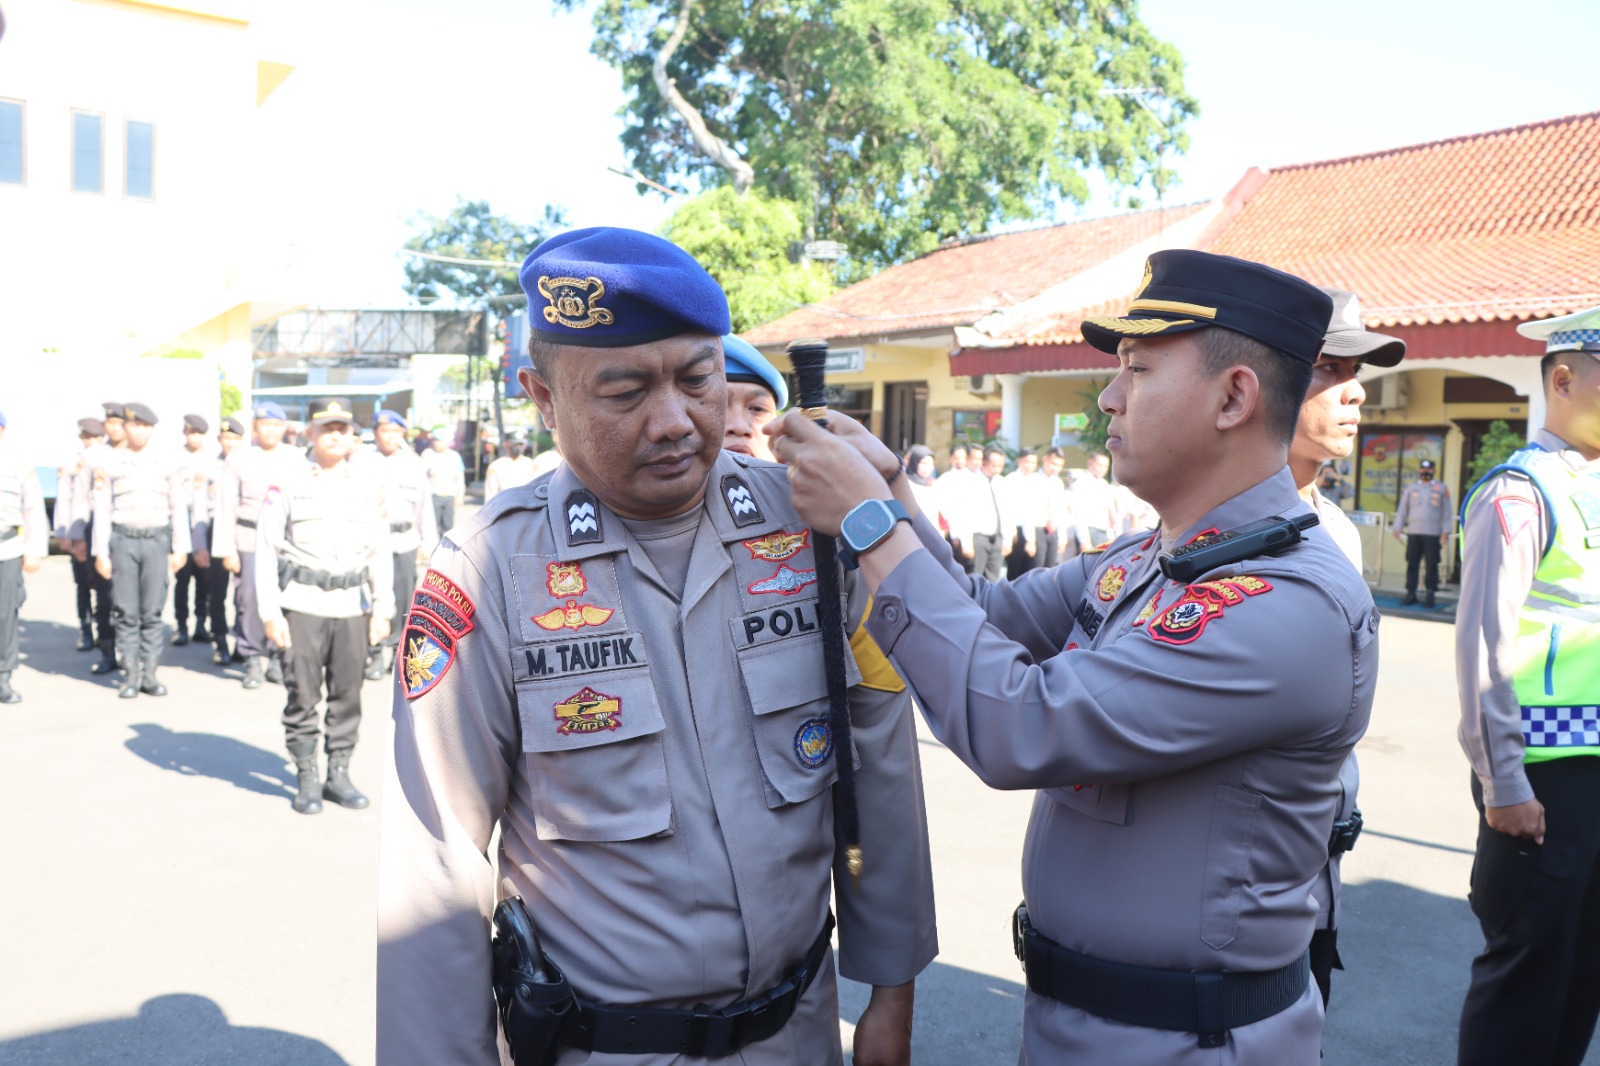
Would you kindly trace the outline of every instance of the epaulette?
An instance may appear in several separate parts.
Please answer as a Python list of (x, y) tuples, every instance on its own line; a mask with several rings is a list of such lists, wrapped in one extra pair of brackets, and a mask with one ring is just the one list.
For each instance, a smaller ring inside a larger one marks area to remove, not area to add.
[[(458, 547), (463, 546), (505, 516), (518, 511), (539, 512), (547, 507), (548, 483), (554, 472), (552, 471), (526, 485), (503, 491), (483, 506), (470, 518), (455, 527), (456, 536), (450, 538)], [(538, 492), (539, 487), (546, 489), (543, 493)]]

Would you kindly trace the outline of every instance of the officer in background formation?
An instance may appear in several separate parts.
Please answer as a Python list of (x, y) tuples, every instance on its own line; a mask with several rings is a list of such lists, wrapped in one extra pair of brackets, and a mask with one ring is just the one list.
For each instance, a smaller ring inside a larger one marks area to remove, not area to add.
[[(383, 642), (394, 614), (390, 526), (384, 510), (384, 486), (366, 464), (349, 461), (359, 441), (349, 401), (332, 397), (313, 403), (307, 427), (312, 455), (266, 494), (260, 513), (253, 563), (257, 602), (266, 639), (284, 652), (286, 700), (283, 716), (287, 747), (297, 766), (299, 788), (292, 807), (302, 814), (320, 813), (323, 797), (348, 808), (365, 808), (369, 801), (352, 783), (347, 772), (360, 727), (362, 672), (368, 649)], [(328, 756), (327, 780), (319, 779), (317, 749), (320, 735)], [(326, 687), (325, 729), (317, 717)]]
[[(210, 562), (205, 541), (193, 539), (196, 549), (190, 552), (174, 579), (173, 607), (176, 631), (172, 640), (173, 646), (186, 646), (191, 638), (188, 626), (189, 612), (189, 589), (193, 586), (195, 628), (192, 639), (199, 643), (210, 643), (211, 637), (206, 625), (209, 609), (209, 591), (206, 576)], [(202, 415), (186, 414), (183, 421), (184, 447), (179, 456), (186, 484), (189, 488), (189, 509), (192, 524), (205, 518), (205, 467), (210, 458), (205, 449), (205, 436), (209, 431), (209, 423)]]
[(1471, 794), (1481, 816), (1469, 899), (1485, 938), (1484, 951), (1472, 962), (1470, 986), (1462, 1009), (1458, 1057), (1462, 1065), (1576, 1066), (1584, 1059), (1600, 1010), (1600, 754), (1600, 306), (1576, 314), (1519, 325), (1518, 332), (1548, 346), (1541, 368), (1547, 415), (1526, 446), (1469, 490), (1463, 509), (1463, 565), (1456, 625), (1457, 674), (1461, 709), (1459, 739), (1472, 767)]
[(213, 530), (227, 478), (227, 459), (243, 442), (244, 426), (236, 416), (222, 420), (218, 433), (219, 451), (199, 464), (196, 485), (196, 507), (192, 519), (195, 556), (204, 552), (207, 563), (203, 576), (206, 583), (209, 617), (197, 622), (197, 628), (209, 621), (209, 635), (213, 645), (212, 662), (220, 666), (232, 661), (228, 642), (227, 595), (230, 575), (220, 555), (214, 551)]
[[(488, 920), (499, 894), (524, 899), (545, 951), (564, 972), (591, 1027), (557, 1034), (559, 1063), (698, 1064), (711, 1059), (750, 1066), (839, 1066), (841, 1052), (828, 900), (832, 886), (839, 910), (840, 973), (876, 987), (856, 1030), (858, 1063), (907, 1060), (914, 979), (936, 952), (926, 823), (908, 691), (863, 631), (845, 658), (854, 743), (837, 740), (829, 717), (812, 534), (791, 510), (783, 468), (723, 450), (726, 410), (721, 336), (730, 329), (726, 301), (713, 279), (683, 250), (644, 232), (594, 228), (553, 236), (530, 255), (520, 276), (532, 306), (532, 367), (520, 379), (562, 441), (565, 464), (527, 490), (503, 495), (445, 537), (411, 603), (397, 683), (380, 864), (377, 1061), (497, 1065)], [(863, 867), (854, 879), (835, 827), (833, 782), (854, 748)], [(849, 582), (847, 626), (857, 625), (867, 599)], [(497, 824), (502, 842), (498, 862), (486, 854)]]
[(73, 483), (69, 546), (73, 558), (89, 568), (95, 604), (95, 622), (100, 659), (90, 665), (90, 672), (97, 675), (110, 673), (118, 669), (115, 629), (112, 622), (113, 598), (112, 584), (90, 559), (89, 547), (94, 535), (93, 496), (94, 473), (127, 444), (123, 403), (107, 402), (102, 404), (105, 441), (86, 449)]
[(24, 573), (36, 573), (41, 559), (48, 554), (49, 525), (36, 472), (15, 451), (4, 445), (7, 422), (5, 414), (0, 412), (0, 704), (16, 704), (23, 698), (11, 686), (11, 677), (19, 662), (19, 611), (26, 595)]
[(426, 474), (437, 530), (441, 536), (453, 526), (456, 507), (465, 499), (465, 472), (461, 456), (449, 446), (449, 441), (441, 434), (434, 434), (429, 448), (420, 455)]
[[(1088, 317), (1084, 339), (1118, 358), (1119, 372), (1100, 394), (1119, 480), (1159, 510), (1161, 529), (1122, 537), (1103, 550), (1005, 584), (963, 575), (926, 519), (900, 526), (915, 500), (889, 477), (895, 460), (860, 424), (840, 418), (825, 430), (791, 414), (781, 421), (774, 452), (789, 465), (797, 507), (819, 532), (841, 529), (875, 594), (868, 629), (913, 685), (932, 732), (992, 787), (1037, 789), (1022, 874), (1026, 903), (1014, 916), (1014, 942), (1027, 972), (1022, 1061), (1146, 1066), (1317, 1063), (1323, 1013), (1307, 957), (1339, 794), (1340, 767), (1367, 727), (1376, 677), (1378, 616), (1365, 583), (1319, 527), (1274, 556), (1247, 535), (1211, 539), (1273, 517), (1311, 517), (1285, 464), (1297, 416), (1330, 319), (1331, 299), (1302, 280), (1258, 264), (1188, 249), (1154, 252), (1126, 317)], [(1197, 572), (1167, 577), (1160, 555), (1187, 546)]]
[(484, 502), (486, 503), (502, 492), (530, 483), (536, 475), (534, 460), (526, 455), (526, 442), (513, 438), (502, 445), (503, 454), (490, 463), (485, 473), (484, 490)]
[(761, 430), (789, 405), (788, 388), (783, 375), (752, 345), (730, 332), (722, 338), (728, 391), (727, 416), (723, 446), (725, 450), (772, 461), (769, 439)]
[(259, 403), (253, 410), (254, 446), (236, 449), (226, 460), (226, 473), (212, 527), (213, 553), (221, 555), (225, 570), (235, 576), (235, 657), (244, 657), (245, 667), (242, 688), (258, 689), (266, 679), (281, 684), (283, 675), (279, 661), (267, 644), (261, 622), (255, 573), (256, 529), (262, 503), (268, 491), (304, 467), (305, 454), (284, 442), (288, 422), (283, 408), (274, 402)]
[(98, 574), (113, 583), (113, 616), (116, 628), (117, 653), (125, 674), (118, 696), (127, 700), (142, 693), (161, 697), (168, 691), (156, 674), (165, 641), (162, 617), (170, 574), (180, 568), (192, 545), (187, 506), (191, 492), (178, 459), (148, 446), (157, 415), (145, 404), (130, 403), (123, 409), (127, 442), (94, 471), (92, 552)]
[[(94, 629), (96, 613), (92, 597), (99, 579), (86, 559), (79, 559), (72, 550), (73, 507), (76, 482), (87, 466), (90, 450), (103, 441), (105, 433), (104, 422), (95, 418), (85, 418), (78, 421), (79, 450), (70, 463), (58, 467), (57, 494), (53, 516), (54, 533), (62, 547), (69, 552), (76, 596), (76, 612), (81, 632), (76, 647), (78, 651), (89, 651), (97, 646)], [(109, 604), (106, 609), (109, 618)]]
[(367, 680), (379, 680), (392, 667), (407, 605), (415, 585), (419, 559), (437, 543), (438, 535), (426, 477), (420, 457), (406, 443), (407, 422), (396, 411), (380, 410), (375, 413), (375, 451), (362, 461), (376, 463), (376, 476), (384, 488), (384, 506), (388, 522), (387, 547), (392, 556), (394, 610), (391, 615), (390, 627), (381, 644), (369, 649), (363, 676)]
[(1449, 488), (1435, 482), (1435, 465), (1432, 459), (1422, 459), (1418, 465), (1418, 480), (1407, 486), (1402, 494), (1395, 517), (1394, 534), (1397, 539), (1404, 538), (1406, 546), (1406, 595), (1402, 601), (1404, 605), (1416, 604), (1419, 563), (1426, 562), (1425, 596), (1424, 607), (1435, 607), (1435, 596), (1439, 582), (1439, 567), (1442, 538), (1451, 530), (1455, 516)]

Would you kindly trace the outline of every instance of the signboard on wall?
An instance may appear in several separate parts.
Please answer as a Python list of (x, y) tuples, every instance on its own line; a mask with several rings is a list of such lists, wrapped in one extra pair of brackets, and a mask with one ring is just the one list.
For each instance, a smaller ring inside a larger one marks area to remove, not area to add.
[(830, 348), (826, 356), (825, 372), (829, 374), (841, 374), (860, 373), (865, 370), (865, 350), (861, 348)]

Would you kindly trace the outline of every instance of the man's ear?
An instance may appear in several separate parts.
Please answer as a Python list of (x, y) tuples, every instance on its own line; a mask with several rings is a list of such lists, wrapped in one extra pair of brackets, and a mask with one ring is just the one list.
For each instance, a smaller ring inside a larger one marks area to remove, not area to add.
[(1249, 421), (1260, 400), (1260, 383), (1255, 371), (1249, 366), (1240, 364), (1227, 369), (1219, 378), (1221, 393), (1221, 404), (1218, 410), (1216, 426), (1219, 431), (1226, 431), (1238, 428)]
[(536, 405), (546, 426), (553, 431), (557, 428), (555, 409), (552, 390), (543, 377), (529, 365), (518, 370), (518, 382), (524, 391)]

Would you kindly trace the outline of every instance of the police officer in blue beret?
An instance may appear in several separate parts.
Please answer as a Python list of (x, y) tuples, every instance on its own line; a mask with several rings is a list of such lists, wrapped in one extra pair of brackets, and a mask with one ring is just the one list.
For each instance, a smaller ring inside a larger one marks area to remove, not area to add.
[(756, 348), (732, 333), (722, 338), (728, 388), (727, 418), (724, 449), (768, 460), (773, 460), (768, 438), (761, 430), (789, 404), (788, 388), (783, 376)]
[[(552, 1040), (561, 1062), (603, 1061), (655, 1066), (737, 1060), (747, 1066), (839, 1066), (841, 1056), (828, 898), (837, 898), (841, 973), (876, 987), (856, 1030), (857, 1062), (901, 1062), (908, 1058), (914, 978), (936, 953), (926, 831), (909, 694), (885, 657), (863, 638), (845, 665), (855, 743), (837, 743), (829, 717), (813, 535), (792, 509), (783, 468), (722, 450), (727, 406), (723, 337), (731, 323), (717, 283), (684, 251), (651, 234), (602, 227), (565, 233), (537, 247), (521, 270), (534, 337), (520, 381), (560, 440), (565, 463), (520, 490), (503, 493), (445, 536), (413, 598), (402, 639), (380, 877), (377, 1058), (384, 1063), (498, 1063), (490, 996), (491, 946), (484, 932), (497, 895), (522, 897), (542, 945), (575, 994), (568, 1025), (550, 1009), (512, 1016)], [(864, 865), (855, 881), (836, 827), (833, 785), (854, 750)], [(848, 582), (847, 627), (858, 627), (867, 600)], [(485, 856), (497, 824), (503, 844), (498, 869)]]

